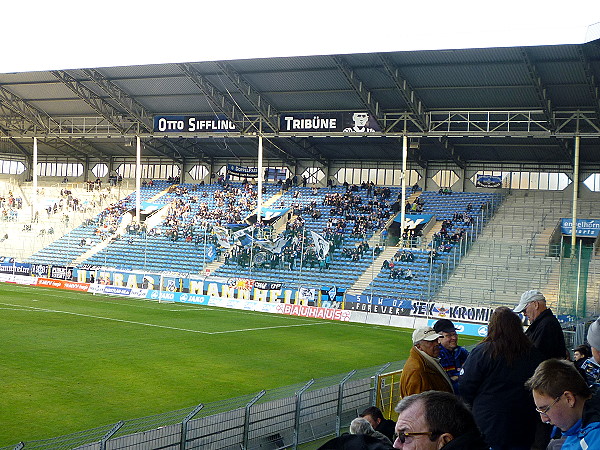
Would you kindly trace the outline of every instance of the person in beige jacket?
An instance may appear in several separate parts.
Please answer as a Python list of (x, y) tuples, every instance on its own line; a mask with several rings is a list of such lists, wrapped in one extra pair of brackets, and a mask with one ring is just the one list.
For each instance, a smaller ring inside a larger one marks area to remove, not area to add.
[(425, 391), (432, 390), (448, 392), (453, 394), (453, 387), (450, 379), (439, 363), (437, 359), (439, 355), (439, 339), (443, 336), (435, 332), (433, 328), (429, 327), (416, 328), (412, 335), (413, 343), (409, 357), (406, 361), (400, 379), (400, 393), (401, 397), (405, 397), (409, 395), (421, 393)]

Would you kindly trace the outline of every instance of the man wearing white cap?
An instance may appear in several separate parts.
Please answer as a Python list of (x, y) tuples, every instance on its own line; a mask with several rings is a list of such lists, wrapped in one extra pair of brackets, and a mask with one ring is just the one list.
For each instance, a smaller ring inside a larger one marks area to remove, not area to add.
[(438, 359), (440, 348), (439, 339), (443, 336), (430, 327), (423, 327), (415, 329), (412, 336), (413, 346), (410, 351), (409, 357), (406, 361), (400, 379), (400, 393), (401, 397), (419, 393), (430, 390), (453, 392), (452, 384), (450, 379), (445, 371), (439, 363)]
[(526, 333), (536, 348), (540, 350), (545, 359), (555, 358), (564, 359), (568, 356), (563, 332), (560, 324), (550, 308), (546, 307), (546, 300), (544, 295), (538, 290), (535, 289), (524, 292), (521, 297), (519, 304), (512, 310), (516, 313), (521, 313), (530, 320), (530, 324)]
[[(542, 354), (545, 361), (552, 358), (563, 359), (567, 358), (567, 351), (563, 332), (560, 324), (552, 312), (547, 306), (545, 296), (538, 290), (534, 289), (524, 292), (521, 296), (519, 304), (512, 310), (516, 313), (521, 313), (529, 320), (530, 324), (525, 333), (529, 337), (533, 344)], [(533, 448), (546, 448), (550, 440), (552, 427), (543, 422), (538, 422), (536, 427), (535, 440)]]

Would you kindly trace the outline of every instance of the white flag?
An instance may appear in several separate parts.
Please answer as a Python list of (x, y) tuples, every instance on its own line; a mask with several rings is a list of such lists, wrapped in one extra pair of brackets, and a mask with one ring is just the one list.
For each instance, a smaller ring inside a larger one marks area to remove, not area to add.
[(281, 254), (284, 249), (288, 244), (290, 239), (282, 235), (280, 235), (273, 243), (273, 247), (272, 252), (276, 254)]
[(304, 287), (300, 287), (299, 291), (299, 299), (303, 301), (310, 302), (314, 302), (316, 298), (316, 289), (313, 289)]
[(214, 234), (217, 238), (218, 244), (222, 247), (227, 249), (231, 248), (231, 245), (229, 241), (229, 234), (226, 228), (215, 226), (213, 228), (213, 232)]
[(329, 252), (330, 247), (330, 243), (321, 235), (313, 231), (310, 231), (313, 241), (315, 245), (317, 257), (319, 260), (323, 260)]

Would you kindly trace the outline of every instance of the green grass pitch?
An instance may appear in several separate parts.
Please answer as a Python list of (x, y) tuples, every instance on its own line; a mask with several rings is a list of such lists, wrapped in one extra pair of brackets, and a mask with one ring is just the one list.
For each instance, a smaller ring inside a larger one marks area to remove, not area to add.
[[(0, 446), (12, 445), (18, 442), (50, 438), (117, 422), (212, 402), (346, 372), (406, 358), (410, 347), (411, 330), (180, 304), (86, 294), (0, 283), (0, 340), (2, 344), (0, 374), (2, 380)], [(476, 339), (461, 338), (462, 345), (472, 344)]]

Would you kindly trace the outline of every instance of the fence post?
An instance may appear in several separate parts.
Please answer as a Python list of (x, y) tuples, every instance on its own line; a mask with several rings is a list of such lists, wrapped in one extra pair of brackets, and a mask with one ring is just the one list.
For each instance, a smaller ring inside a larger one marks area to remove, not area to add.
[(294, 423), (294, 431), (293, 444), (292, 448), (295, 449), (297, 448), (299, 439), (300, 415), (302, 400), (302, 395), (316, 380), (312, 379), (306, 383), (296, 394), (295, 416)]
[(187, 427), (188, 423), (204, 406), (203, 404), (199, 404), (183, 419), (182, 424), (180, 439), (180, 450), (185, 450), (186, 443), (187, 437)]
[(356, 370), (353, 370), (347, 374), (340, 382), (338, 388), (338, 403), (337, 407), (336, 426), (336, 436), (340, 436), (341, 422), (342, 409), (343, 401), (343, 388), (348, 379), (356, 373)]
[[(453, 248), (452, 271), (453, 272), (456, 266), (456, 255), (457, 251), (456, 247), (453, 247)], [(462, 242), (461, 243), (462, 245)]]
[[(379, 376), (392, 364), (388, 362), (380, 369), (375, 373), (374, 378), (375, 380), (379, 380)], [(378, 386), (375, 386), (375, 390), (374, 388), (371, 395), (371, 403), (372, 405), (376, 405), (376, 395)], [(429, 300), (430, 299), (426, 300), (429, 301)]]
[(243, 430), (243, 440), (242, 449), (244, 450), (248, 448), (249, 434), (250, 410), (251, 406), (255, 404), (266, 392), (266, 390), (262, 390), (251, 400), (248, 403), (245, 407), (244, 429)]
[(126, 423), (123, 421), (119, 421), (114, 425), (112, 429), (107, 432), (102, 438), (100, 442), (100, 450), (105, 450), (107, 441)]

